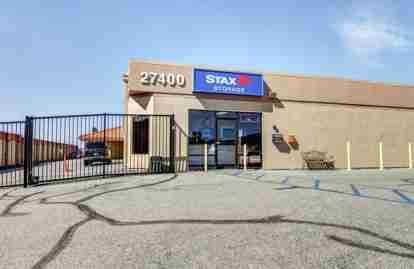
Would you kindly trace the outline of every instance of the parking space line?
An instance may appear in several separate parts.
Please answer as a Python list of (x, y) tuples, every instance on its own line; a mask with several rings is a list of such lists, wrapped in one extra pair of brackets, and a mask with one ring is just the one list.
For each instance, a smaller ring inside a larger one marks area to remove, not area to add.
[(314, 189), (316, 190), (320, 190), (320, 180), (315, 177), (314, 178)]
[(358, 196), (362, 196), (359, 190), (357, 189), (355, 185), (351, 184), (350, 185), (350, 186), (353, 192), (353, 195)]
[(233, 171), (232, 176), (238, 176), (243, 172), (240, 170), (234, 172)]
[(414, 204), (414, 200), (410, 198), (398, 190), (396, 189), (394, 189), (393, 192), (397, 194), (401, 199), (402, 200), (405, 202), (412, 204)]
[(284, 177), (286, 178), (280, 183), (283, 184), (287, 184), (288, 180), (289, 180), (289, 176)]

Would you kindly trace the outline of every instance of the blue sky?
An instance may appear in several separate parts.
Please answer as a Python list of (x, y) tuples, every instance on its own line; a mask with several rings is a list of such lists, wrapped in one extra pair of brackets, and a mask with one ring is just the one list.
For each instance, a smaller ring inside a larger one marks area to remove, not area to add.
[(122, 91), (121, 74), (126, 71), (128, 58), (139, 58), (191, 64), (207, 64), (268, 70), (285, 73), (332, 76), (407, 84), (414, 84), (411, 65), (414, 59), (414, 20), (411, 13), (413, 6), (412, 1), (262, 1), (207, 0), (147, 1), (34, 1), (1, 1), (0, 10), (0, 121), (23, 119), (25, 115), (70, 114), (108, 112), (122, 112)]

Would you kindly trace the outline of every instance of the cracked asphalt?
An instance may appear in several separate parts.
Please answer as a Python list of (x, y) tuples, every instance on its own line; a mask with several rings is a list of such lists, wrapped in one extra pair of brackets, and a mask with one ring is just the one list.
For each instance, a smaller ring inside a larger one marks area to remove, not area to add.
[(414, 268), (414, 172), (406, 169), (395, 169), (382, 171), (371, 170), (339, 171), (252, 171), (228, 170), (192, 173), (126, 177), (22, 188), (0, 189), (0, 268), (237, 268)]

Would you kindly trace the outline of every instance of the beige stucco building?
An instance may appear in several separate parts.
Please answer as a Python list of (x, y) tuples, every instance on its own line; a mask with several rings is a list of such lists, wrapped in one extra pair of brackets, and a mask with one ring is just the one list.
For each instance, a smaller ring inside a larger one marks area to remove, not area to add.
[[(203, 144), (208, 143), (209, 165), (213, 167), (230, 167), (240, 165), (240, 156), (243, 144), (247, 142), (250, 160), (249, 165), (261, 166), (265, 169), (301, 169), (305, 166), (300, 152), (315, 150), (326, 152), (335, 158), (335, 167), (340, 169), (353, 168), (379, 168), (382, 164), (385, 168), (409, 166), (409, 143), (414, 140), (414, 87), (335, 78), (286, 75), (268, 72), (235, 69), (230, 68), (182, 65), (130, 60), (128, 64), (128, 72), (123, 76), (125, 98), (124, 103), (125, 114), (173, 114), (178, 128), (176, 151), (176, 158), (183, 162), (186, 168), (196, 167), (202, 165)], [(240, 90), (239, 82), (247, 85), (251, 80), (250, 75), (258, 75), (263, 81), (263, 96), (243, 95), (243, 89), (235, 94), (232, 90)], [(200, 90), (200, 85), (194, 82), (197, 70), (203, 70), (206, 80), (229, 72), (229, 80), (213, 82), (216, 92)], [(134, 154), (130, 148), (135, 139), (131, 128), (126, 128), (124, 148), (125, 159), (137, 158), (139, 154)], [(151, 156), (151, 147), (158, 143), (156, 138), (149, 136), (149, 151), (140, 155)], [(219, 83), (230, 84), (234, 82), (234, 89), (220, 91)], [(382, 143), (382, 161), (380, 154), (380, 143)], [(231, 77), (239, 77), (236, 81), (232, 81)], [(351, 145), (348, 151), (347, 142)], [(150, 123), (149, 129), (154, 128)]]

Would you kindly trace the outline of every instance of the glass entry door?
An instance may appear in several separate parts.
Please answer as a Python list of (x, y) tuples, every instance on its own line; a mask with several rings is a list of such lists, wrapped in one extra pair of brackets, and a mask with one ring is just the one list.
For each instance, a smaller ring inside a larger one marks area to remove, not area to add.
[(262, 150), (261, 113), (247, 112), (204, 111), (200, 110), (189, 110), (189, 130), (188, 151), (189, 169), (200, 170), (204, 169), (204, 153), (206, 143), (207, 145), (207, 161), (209, 169), (220, 168), (234, 168), (243, 166), (243, 145), (247, 144), (247, 163), (248, 167), (261, 167), (262, 161)]
[(216, 154), (217, 152), (216, 159), (217, 157), (216, 163), (218, 168), (223, 167), (230, 166), (234, 167), (236, 164), (237, 135), (237, 119), (223, 119), (217, 118), (217, 125)]

